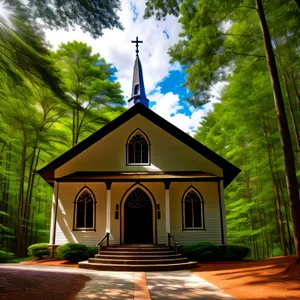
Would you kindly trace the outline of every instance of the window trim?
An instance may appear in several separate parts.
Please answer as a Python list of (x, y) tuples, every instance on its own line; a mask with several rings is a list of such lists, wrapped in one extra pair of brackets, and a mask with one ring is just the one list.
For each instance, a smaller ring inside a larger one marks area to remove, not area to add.
[[(74, 202), (73, 200), (74, 205), (73, 214), (73, 231), (83, 231), (81, 232), (90, 231), (96, 231), (96, 202), (97, 204), (96, 198), (93, 192), (88, 186), (84, 186), (84, 187), (80, 189), (76, 196)], [(77, 222), (77, 202), (83, 192), (88, 191), (91, 195), (93, 199), (93, 226), (91, 227), (78, 227), (76, 226)]]
[[(181, 203), (182, 205), (182, 231), (199, 231), (203, 230), (206, 231), (205, 226), (205, 222), (204, 203), (205, 203), (202, 194), (193, 186), (189, 186), (185, 191), (183, 194)], [(202, 226), (200, 227), (185, 227), (185, 199), (187, 195), (192, 189), (198, 196), (200, 200), (201, 210), (201, 216)]]
[[(150, 166), (151, 164), (151, 144), (149, 139), (147, 135), (139, 128), (137, 128), (130, 134), (128, 138), (125, 146), (126, 148), (126, 166)], [(148, 144), (148, 163), (129, 163), (129, 144), (130, 140), (138, 133), (140, 133), (145, 139)]]

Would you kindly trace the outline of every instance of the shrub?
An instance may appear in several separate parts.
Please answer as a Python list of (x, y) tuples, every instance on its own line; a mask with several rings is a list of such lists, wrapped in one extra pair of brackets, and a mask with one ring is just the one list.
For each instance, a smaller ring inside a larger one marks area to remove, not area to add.
[(208, 242), (198, 242), (198, 243), (186, 245), (181, 246), (180, 251), (183, 255), (187, 256), (190, 260), (203, 261), (218, 261), (222, 252), (220, 246), (216, 244)]
[(193, 244), (185, 245), (181, 246), (180, 252), (191, 260), (195, 260), (200, 262), (213, 261), (237, 261), (242, 259), (249, 255), (250, 249), (246, 247), (242, 246), (234, 245), (218, 245), (213, 243), (207, 242), (201, 242)]
[(64, 259), (76, 262), (88, 259), (89, 257), (93, 257), (98, 251), (99, 250), (95, 247), (87, 247), (87, 246), (83, 244), (72, 243), (68, 243), (66, 244), (58, 247), (57, 250), (57, 255), (60, 259)]
[(222, 252), (224, 259), (224, 260), (235, 261), (243, 260), (244, 258), (250, 254), (250, 250), (248, 247), (237, 245), (222, 245), (221, 248), (222, 248)]
[(0, 262), (5, 262), (10, 259), (14, 257), (14, 253), (4, 251), (0, 250)]
[(96, 253), (97, 255), (98, 253), (98, 248), (96, 247), (88, 247), (88, 249), (86, 253), (86, 258), (94, 257)]
[(48, 243), (41, 243), (37, 244), (34, 244), (28, 247), (28, 255), (32, 256), (35, 258), (40, 259), (45, 258), (49, 258), (50, 253), (49, 255)]

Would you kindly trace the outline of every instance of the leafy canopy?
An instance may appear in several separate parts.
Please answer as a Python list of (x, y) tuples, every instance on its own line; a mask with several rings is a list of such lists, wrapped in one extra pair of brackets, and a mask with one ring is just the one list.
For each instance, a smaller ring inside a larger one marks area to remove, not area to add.
[(66, 30), (70, 27), (74, 28), (77, 24), (84, 32), (88, 32), (95, 38), (101, 36), (104, 29), (111, 29), (115, 28), (123, 29), (121, 24), (117, 15), (117, 11), (120, 10), (120, 0), (114, 0), (105, 1), (99, 0), (59, 0), (61, 1), (53, 0), (29, 0), (25, 3), (27, 12), (33, 22), (36, 18), (41, 19), (46, 26), (51, 29), (64, 29)]

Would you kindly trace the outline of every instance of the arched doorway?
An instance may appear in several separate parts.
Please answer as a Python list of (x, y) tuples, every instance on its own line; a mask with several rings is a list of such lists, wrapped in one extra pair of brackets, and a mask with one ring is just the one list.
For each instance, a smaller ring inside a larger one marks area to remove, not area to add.
[(152, 202), (146, 192), (140, 188), (136, 188), (129, 194), (124, 205), (124, 243), (153, 243), (153, 211)]

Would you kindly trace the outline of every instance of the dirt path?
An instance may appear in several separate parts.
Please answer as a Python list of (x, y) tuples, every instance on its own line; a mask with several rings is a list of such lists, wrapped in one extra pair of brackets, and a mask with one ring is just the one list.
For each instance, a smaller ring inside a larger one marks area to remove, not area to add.
[(286, 257), (278, 257), (261, 261), (249, 262), (223, 263), (208, 263), (200, 264), (199, 268), (193, 270), (193, 273), (198, 276), (209, 281), (231, 295), (240, 300), (300, 300), (300, 265), (294, 265), (297, 257), (291, 256)]
[(84, 275), (50, 272), (45, 272), (33, 270), (21, 270), (2, 267), (0, 270), (0, 299), (3, 300), (45, 300), (69, 300), (74, 299), (76, 294), (84, 287), (86, 282), (90, 278)]

